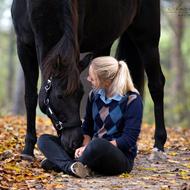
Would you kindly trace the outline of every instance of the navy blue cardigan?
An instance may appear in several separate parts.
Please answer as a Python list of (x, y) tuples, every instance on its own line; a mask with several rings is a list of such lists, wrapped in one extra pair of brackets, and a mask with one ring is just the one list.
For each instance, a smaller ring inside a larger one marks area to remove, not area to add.
[(104, 138), (109, 141), (116, 140), (117, 146), (129, 159), (135, 159), (137, 152), (137, 148), (136, 143), (140, 132), (141, 126), (143, 109), (142, 100), (139, 94), (134, 92), (129, 92), (124, 96), (115, 95), (111, 98), (106, 99), (105, 94), (103, 90), (93, 91), (90, 92), (86, 108), (86, 114), (82, 126), (84, 134), (89, 135), (92, 139), (93, 137)]

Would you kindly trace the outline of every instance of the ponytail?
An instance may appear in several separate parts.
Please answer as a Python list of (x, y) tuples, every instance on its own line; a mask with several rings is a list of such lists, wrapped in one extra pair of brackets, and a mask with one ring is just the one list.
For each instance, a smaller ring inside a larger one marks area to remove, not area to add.
[(116, 75), (110, 87), (110, 93), (113, 94), (117, 93), (121, 95), (125, 95), (127, 92), (128, 91), (137, 91), (134, 86), (130, 73), (129, 68), (128, 70), (127, 64), (123, 61), (118, 61), (118, 65), (119, 65), (117, 74)]
[(100, 89), (101, 87), (105, 88), (105, 85), (109, 80), (110, 84), (108, 90), (110, 95), (118, 94), (120, 95), (124, 95), (129, 91), (134, 91), (139, 92), (135, 89), (129, 70), (127, 64), (123, 61), (118, 61), (114, 58), (110, 56), (105, 56), (107, 57), (99, 57), (92, 60), (92, 67), (98, 78), (100, 85), (101, 83)]

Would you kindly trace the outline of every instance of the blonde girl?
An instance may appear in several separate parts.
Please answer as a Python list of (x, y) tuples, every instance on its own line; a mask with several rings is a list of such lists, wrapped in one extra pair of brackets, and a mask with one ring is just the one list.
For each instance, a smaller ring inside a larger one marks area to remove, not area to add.
[(84, 137), (83, 146), (75, 151), (75, 157), (78, 158), (81, 163), (96, 172), (105, 175), (115, 175), (124, 172), (129, 172), (132, 170), (134, 159), (137, 153), (137, 148), (136, 144), (140, 131), (143, 107), (141, 98), (137, 90), (134, 86), (127, 64), (123, 61), (119, 61), (109, 55), (105, 57), (100, 57), (93, 59), (89, 68), (89, 73), (87, 80), (91, 83), (93, 90), (90, 92), (86, 110), (86, 115), (82, 126), (83, 128)]

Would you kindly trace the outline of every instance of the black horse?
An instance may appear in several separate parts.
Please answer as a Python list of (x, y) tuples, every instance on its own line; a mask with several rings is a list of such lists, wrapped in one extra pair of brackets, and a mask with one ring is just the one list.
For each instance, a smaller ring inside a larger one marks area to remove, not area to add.
[[(91, 59), (98, 56), (109, 55), (112, 44), (116, 39), (120, 37), (116, 55), (119, 60), (126, 60), (130, 69), (135, 84), (139, 91), (143, 94), (144, 75), (145, 70), (148, 78), (148, 85), (154, 104), (155, 119), (156, 125), (154, 146), (159, 150), (164, 151), (164, 145), (167, 137), (164, 123), (163, 102), (163, 91), (165, 80), (160, 66), (158, 45), (160, 36), (160, 0), (117, 0), (115, 1), (105, 0), (22, 0), (13, 0), (12, 9), (12, 16), (15, 29), (17, 36), (17, 46), (19, 58), (24, 71), (25, 79), (25, 98), (27, 113), (27, 132), (25, 142), (25, 147), (22, 153), (23, 158), (33, 159), (33, 150), (37, 139), (35, 127), (36, 106), (38, 97), (37, 92), (37, 85), (39, 70), (39, 66), (42, 74), (42, 83), (39, 95), (39, 102), (41, 110), (49, 116), (63, 141), (63, 145), (69, 150), (77, 148), (80, 144), (82, 140), (81, 123), (79, 112), (80, 103), (83, 93), (83, 89), (79, 77), (81, 71), (87, 66)], [(83, 60), (79, 61), (79, 54), (86, 52), (91, 52)]]

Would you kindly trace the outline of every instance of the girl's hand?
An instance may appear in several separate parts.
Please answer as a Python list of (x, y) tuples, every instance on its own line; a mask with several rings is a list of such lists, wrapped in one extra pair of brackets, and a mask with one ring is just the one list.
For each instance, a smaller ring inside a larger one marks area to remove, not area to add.
[(75, 158), (80, 158), (78, 157), (82, 156), (84, 149), (85, 151), (86, 146), (83, 146), (75, 150)]
[(117, 145), (116, 140), (112, 140), (111, 142), (110, 140), (110, 143), (117, 147)]

